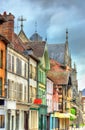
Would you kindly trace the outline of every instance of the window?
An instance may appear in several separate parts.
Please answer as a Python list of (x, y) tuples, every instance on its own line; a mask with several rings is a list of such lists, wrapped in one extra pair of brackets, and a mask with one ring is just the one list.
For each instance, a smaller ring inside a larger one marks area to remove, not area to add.
[(16, 68), (16, 73), (19, 75), (23, 74), (22, 73), (22, 63), (20, 59), (18, 58), (17, 57)]
[(30, 78), (32, 78), (32, 64), (30, 64)]
[(0, 50), (0, 68), (4, 67), (3, 66), (3, 52), (4, 51)]
[(4, 115), (0, 115), (0, 128), (4, 128), (5, 126), (5, 116)]
[(36, 67), (32, 66), (32, 77), (35, 81), (36, 79)]
[(12, 72), (14, 72), (14, 56), (12, 56)]
[(0, 95), (2, 95), (2, 78), (0, 78)]
[(8, 54), (8, 70), (11, 71), (11, 56), (12, 55)]
[(17, 100), (22, 101), (22, 84), (17, 83)]
[(25, 85), (24, 88), (24, 101), (27, 101), (27, 90)]
[(26, 62), (24, 65), (24, 77), (26, 77)]

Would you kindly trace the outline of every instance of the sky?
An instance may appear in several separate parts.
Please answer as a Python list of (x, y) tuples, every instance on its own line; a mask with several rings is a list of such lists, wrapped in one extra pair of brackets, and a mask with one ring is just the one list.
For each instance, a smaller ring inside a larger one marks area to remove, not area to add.
[[(47, 36), (47, 43), (57, 43), (55, 44), (63, 43), (65, 42), (66, 34), (66, 28), (68, 28), (68, 33), (69, 49), (71, 54), (72, 60), (72, 65), (75, 62), (77, 69), (77, 74), (78, 86), (79, 90), (81, 90), (85, 88), (85, 83), (84, 85), (85, 77), (85, 2), (84, 0), (80, 1), (82, 0), (1, 0), (0, 3), (0, 14), (3, 14), (4, 10), (5, 12), (6, 10), (7, 14), (11, 12), (15, 17), (15, 32), (18, 33), (19, 33), (20, 29), (20, 23), (17, 19), (21, 17), (22, 15), (25, 20), (23, 23), (24, 27), (24, 31), (28, 37), (29, 38), (36, 30), (43, 38), (44, 41)], [(37, 26), (35, 26), (35, 22), (37, 22)]]

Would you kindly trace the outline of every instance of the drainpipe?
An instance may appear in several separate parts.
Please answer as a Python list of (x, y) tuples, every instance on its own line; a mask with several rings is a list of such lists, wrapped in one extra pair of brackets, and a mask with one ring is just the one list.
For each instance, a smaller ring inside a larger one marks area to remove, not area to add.
[[(29, 102), (29, 55), (28, 57), (28, 104)], [(28, 109), (28, 130), (29, 130), (29, 107)]]
[(5, 82), (4, 80), (5, 84), (4, 83), (5, 91), (5, 98), (9, 99), (8, 98), (8, 85), (7, 72), (7, 61), (8, 57), (7, 53), (8, 55), (7, 49), (7, 45), (6, 48), (6, 52), (5, 59), (6, 57), (5, 68)]

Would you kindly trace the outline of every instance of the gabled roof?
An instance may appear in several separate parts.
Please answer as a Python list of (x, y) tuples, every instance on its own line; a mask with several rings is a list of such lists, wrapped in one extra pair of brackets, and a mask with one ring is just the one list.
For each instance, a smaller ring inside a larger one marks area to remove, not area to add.
[(70, 69), (67, 69), (67, 67), (59, 63), (53, 59), (50, 59), (50, 64), (51, 68), (48, 72), (47, 75), (51, 80), (52, 78), (52, 82), (53, 80), (55, 84), (60, 85), (67, 85), (69, 81)]
[(58, 61), (59, 63), (64, 64), (65, 60), (64, 57), (65, 59), (65, 44), (48, 44), (48, 49), (49, 57)]
[(22, 41), (24, 44), (28, 43), (30, 41), (27, 37), (23, 30), (21, 30), (18, 35), (18, 36)]
[(12, 42), (11, 46), (16, 50), (22, 53), (25, 49), (25, 46), (21, 40), (17, 35), (18, 34), (13, 33)]
[(52, 82), (53, 80), (55, 84), (60, 85), (67, 85), (68, 83), (69, 77), (69, 73), (67, 72), (59, 72), (53, 71), (49, 71), (47, 75), (48, 75), (48, 77), (52, 79)]

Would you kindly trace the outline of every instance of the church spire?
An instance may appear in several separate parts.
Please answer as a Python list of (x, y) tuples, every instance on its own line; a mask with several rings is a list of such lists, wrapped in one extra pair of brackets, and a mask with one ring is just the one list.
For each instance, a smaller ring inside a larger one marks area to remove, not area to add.
[(74, 68), (76, 72), (76, 65), (74, 61)]
[(35, 20), (35, 33), (37, 33), (37, 22)]
[(27, 20), (22, 17), (24, 16), (22, 16), (19, 18), (18, 17), (18, 21), (20, 21), (21, 23), (20, 27), (21, 25), (21, 30), (23, 30), (23, 22)]
[(66, 43), (68, 43), (68, 29), (66, 27)]

